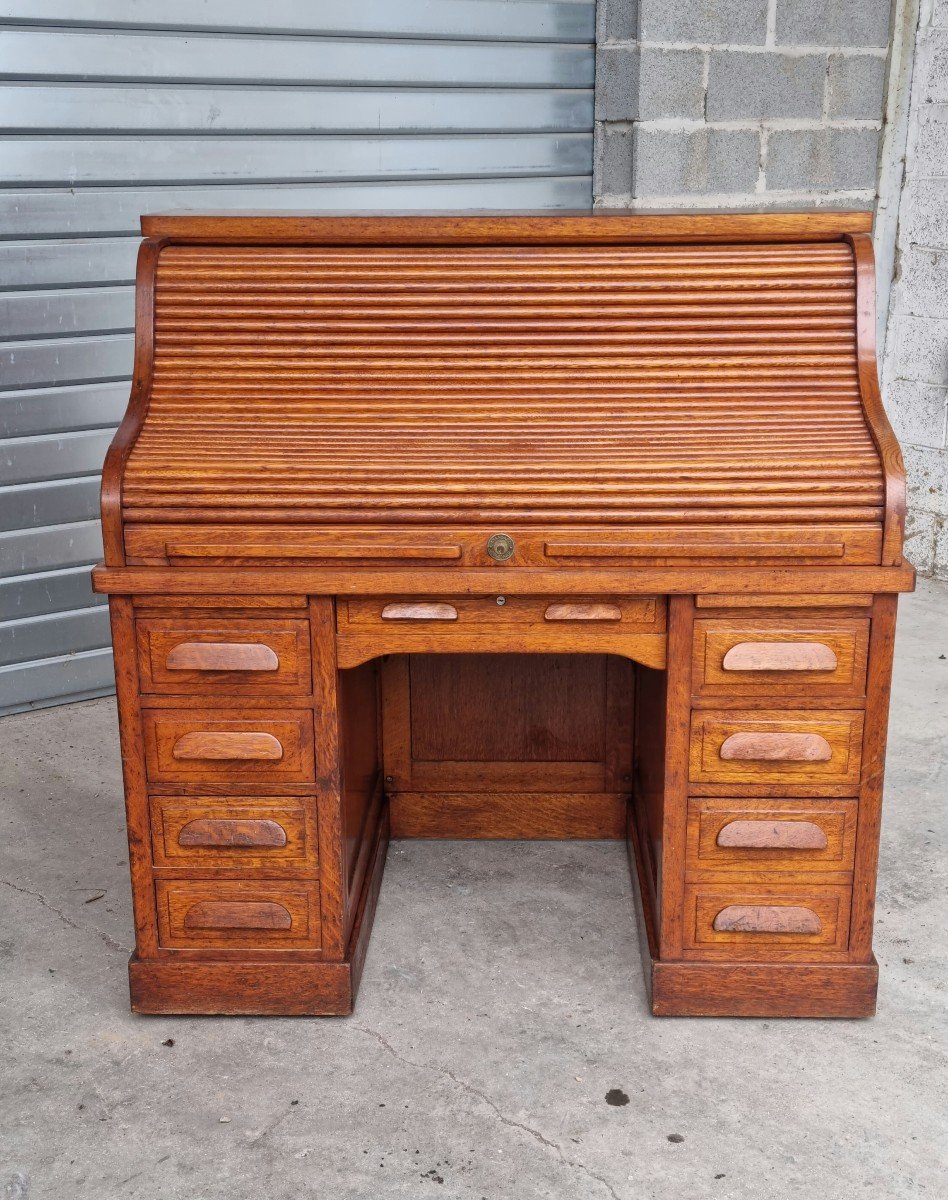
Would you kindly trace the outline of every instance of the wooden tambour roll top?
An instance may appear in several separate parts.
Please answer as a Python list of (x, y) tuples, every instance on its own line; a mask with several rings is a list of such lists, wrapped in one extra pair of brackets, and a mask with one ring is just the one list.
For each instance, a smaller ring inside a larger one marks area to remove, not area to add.
[(107, 565), (218, 564), (490, 566), (504, 555), (487, 549), (491, 534), (507, 534), (510, 566), (597, 567), (684, 563), (815, 566), (899, 564), (904, 486), (900, 454), (881, 407), (875, 373), (872, 257), (867, 214), (677, 217), (607, 215), (518, 217), (146, 217), (138, 280), (138, 347), (132, 405), (107, 462), (104, 496)]

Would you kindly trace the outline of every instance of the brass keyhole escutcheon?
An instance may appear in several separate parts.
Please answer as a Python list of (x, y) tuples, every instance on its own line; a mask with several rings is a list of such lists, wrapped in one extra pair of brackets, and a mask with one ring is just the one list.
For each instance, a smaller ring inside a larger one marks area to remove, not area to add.
[(494, 561), (501, 562), (507, 561), (514, 555), (515, 547), (513, 539), (505, 534), (494, 534), (487, 540), (487, 553)]

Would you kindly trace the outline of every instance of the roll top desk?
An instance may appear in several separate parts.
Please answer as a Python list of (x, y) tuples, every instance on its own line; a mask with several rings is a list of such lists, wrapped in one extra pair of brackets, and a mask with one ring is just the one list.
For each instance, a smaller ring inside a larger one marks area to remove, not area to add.
[(877, 391), (870, 218), (857, 213), (700, 216), (609, 215), (318, 217), (285, 215), (145, 217), (137, 280), (136, 359), (130, 405), (106, 460), (102, 498), (105, 556), (93, 583), (110, 597), (136, 929), (129, 979), (137, 1012), (344, 1014), (352, 1009), (390, 837), (627, 838), (634, 871), (652, 1009), (658, 1015), (862, 1016), (874, 1011), (877, 972), (871, 941), (896, 594), (914, 585), (902, 555), (905, 473)]

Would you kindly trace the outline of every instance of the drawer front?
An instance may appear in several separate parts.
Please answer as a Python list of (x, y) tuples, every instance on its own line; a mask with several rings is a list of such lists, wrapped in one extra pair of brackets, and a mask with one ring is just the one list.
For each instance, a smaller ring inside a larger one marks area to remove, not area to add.
[(291, 619), (267, 621), (160, 617), (137, 620), (137, 641), (141, 691), (146, 694), (187, 694), (200, 693), (310, 695), (311, 675), (308, 621)]
[(318, 887), (309, 882), (197, 881), (158, 880), (156, 885), (159, 943), (163, 948), (180, 949), (188, 948), (315, 949), (321, 946), (321, 929)]
[(284, 797), (196, 797), (184, 799), (173, 797), (151, 797), (151, 814), (154, 862), (159, 867), (269, 868), (276, 867), (314, 870), (318, 861), (315, 806)]
[(444, 632), (454, 629), (532, 625), (556, 630), (571, 627), (582, 629), (604, 627), (609, 629), (634, 627), (643, 631), (659, 631), (664, 628), (664, 604), (654, 597), (574, 596), (410, 596), (362, 597), (338, 601), (337, 618), (340, 632), (360, 632), (393, 628), (412, 629), (432, 627)]
[(705, 798), (690, 800), (687, 830), (687, 867), (689, 871), (726, 872), (851, 872), (854, 860), (857, 808), (855, 800), (739, 800)]
[(313, 781), (315, 775), (313, 721), (311, 712), (271, 710), (257, 713), (241, 710), (207, 713), (191, 710), (168, 709), (144, 711), (143, 722), (147, 771), (150, 779), (156, 783), (209, 782), (302, 784)]
[(848, 887), (737, 886), (726, 884), (688, 884), (685, 889), (684, 945), (693, 957), (775, 958), (788, 957), (804, 959), (811, 955), (844, 954), (847, 948), (851, 894)]
[(859, 779), (864, 714), (857, 711), (781, 710), (705, 710), (692, 713), (690, 776), (693, 783), (808, 785), (857, 788)]
[(498, 653), (610, 653), (628, 656), (659, 670), (666, 665), (665, 604), (656, 597), (591, 596), (508, 596), (498, 594), (487, 596), (406, 596), (362, 597), (337, 601), (337, 661), (341, 667), (351, 667), (376, 656), (395, 653)]
[(776, 695), (803, 690), (809, 696), (864, 696), (866, 682), (869, 624), (868, 619), (809, 621), (791, 618), (784, 620), (754, 620), (746, 623), (732, 620), (699, 620), (695, 622), (693, 678), (696, 696), (731, 695)]

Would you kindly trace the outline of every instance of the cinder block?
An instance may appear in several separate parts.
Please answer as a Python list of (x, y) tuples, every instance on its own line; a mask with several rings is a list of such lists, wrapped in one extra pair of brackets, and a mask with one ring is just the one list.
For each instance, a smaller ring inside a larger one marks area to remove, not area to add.
[(945, 448), (946, 420), (948, 416), (948, 386), (944, 387), (920, 384), (907, 380), (894, 379), (886, 382), (883, 392), (886, 410), (897, 436), (901, 442), (936, 448)]
[(640, 0), (640, 36), (643, 41), (660, 41), (755, 45), (764, 43), (766, 36), (767, 14), (767, 0)]
[(932, 249), (914, 246), (902, 250), (898, 264), (899, 269), (898, 282), (893, 300), (894, 312), (913, 316), (948, 319), (948, 250)]
[(639, 78), (639, 118), (643, 120), (666, 118), (699, 119), (704, 114), (704, 52), (698, 49), (678, 50), (661, 50), (644, 47), (640, 53)]
[(939, 523), (934, 513), (916, 507), (913, 501), (912, 490), (909, 487), (909, 502), (906, 518), (904, 551), (906, 557), (921, 575), (933, 574), (936, 527)]
[(766, 185), (769, 190), (872, 190), (876, 188), (879, 139), (879, 131), (867, 129), (815, 129), (811, 130), (777, 130), (769, 136), (766, 172)]
[(638, 0), (597, 0), (596, 9), (597, 33), (597, 41), (601, 43), (608, 40), (634, 40), (637, 35), (638, 9)]
[(827, 114), (830, 119), (882, 120), (887, 61), (879, 56), (865, 55), (852, 56), (832, 55), (829, 60), (827, 83)]
[[(925, 73), (923, 91), (925, 101), (934, 104), (948, 104), (948, 28), (941, 30), (931, 30), (928, 34), (924, 51), (925, 62), (924, 67)], [(918, 57), (922, 57), (921, 46)]]
[(945, 165), (948, 160), (948, 118), (943, 107), (924, 106), (919, 115), (917, 128), (918, 132), (912, 173), (916, 176), (943, 176), (945, 172)]
[(935, 0), (933, 9), (931, 22), (933, 27), (940, 28), (948, 28), (948, 0)]
[(638, 115), (639, 75), (639, 54), (637, 49), (628, 47), (599, 46), (596, 56), (595, 108), (596, 121), (633, 121)]
[[(905, 241), (926, 246), (948, 247), (948, 178), (923, 179), (912, 178), (906, 181), (906, 187), (903, 192), (899, 214), (901, 226), (900, 235)], [(948, 289), (942, 293), (948, 296)]]
[(634, 193), (637, 197), (705, 193), (749, 193), (754, 191), (759, 169), (759, 134), (753, 130), (725, 130), (706, 128), (691, 130), (652, 128), (636, 126), (635, 146), (633, 153)]
[(902, 315), (897, 317), (896, 336), (892, 366), (894, 378), (941, 386), (948, 384), (948, 317), (943, 313), (939, 319)]
[(595, 141), (593, 190), (595, 196), (602, 198), (615, 193), (626, 195), (632, 192), (632, 169), (633, 137), (631, 128), (616, 127), (605, 124), (599, 127)]
[(931, 512), (940, 516), (948, 512), (948, 451), (906, 444), (902, 446), (905, 462), (910, 505), (916, 509)]
[(776, 39), (778, 45), (864, 46), (887, 47), (891, 4), (889, 0), (778, 0), (776, 16)]
[(827, 63), (826, 56), (821, 54), (794, 56), (782, 54), (735, 52), (723, 50), (711, 52), (707, 102), (707, 115), (710, 120), (756, 119), (765, 118), (821, 118)]

